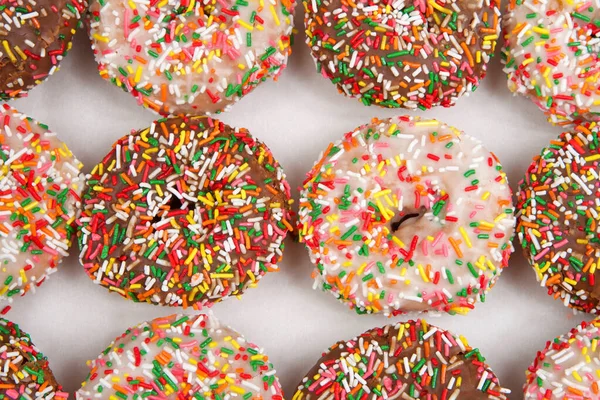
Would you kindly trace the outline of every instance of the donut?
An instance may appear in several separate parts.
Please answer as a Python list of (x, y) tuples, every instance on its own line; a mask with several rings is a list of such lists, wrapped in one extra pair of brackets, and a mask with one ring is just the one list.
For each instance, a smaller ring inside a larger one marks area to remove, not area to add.
[(554, 0), (547, 1), (527, 0), (510, 0), (504, 22), (504, 31), (505, 44), (502, 50), (502, 57), (510, 91), (528, 98), (546, 115), (550, 123), (558, 125), (569, 125), (600, 120), (600, 94), (598, 76), (598, 38), (600, 30), (600, 19), (598, 19), (598, 7), (596, 3), (580, 1), (566, 2)]
[(40, 399), (68, 399), (68, 393), (62, 391), (62, 387), (57, 382), (49, 366), (48, 360), (33, 343), (29, 334), (21, 330), (18, 325), (0, 317), (0, 366), (0, 399), (5, 400)]
[(0, 100), (7, 100), (24, 96), (34, 87), (58, 70), (60, 63), (71, 47), (73, 35), (81, 25), (81, 16), (87, 8), (87, 0), (0, 0), (0, 78)]
[(292, 400), (316, 400), (320, 398), (389, 400), (400, 399), (442, 399), (451, 400), (460, 399), (479, 400), (488, 399), (505, 400), (510, 391), (501, 387), (496, 376), (478, 350), (470, 347), (465, 338), (429, 324), (423, 320), (412, 320), (369, 330), (352, 339), (339, 341), (328, 349), (300, 382)]
[(47, 126), (32, 119), (7, 105), (1, 105), (0, 110), (0, 307), (4, 307), (3, 312), (7, 312), (14, 298), (33, 292), (57, 269), (63, 258), (68, 255), (72, 236), (75, 231), (74, 226), (75, 218), (81, 203), (80, 195), (83, 188), (84, 177), (80, 170), (82, 166), (69, 149)]
[(600, 155), (598, 132), (600, 127), (592, 122), (577, 126), (573, 130), (562, 133), (557, 139), (550, 142), (533, 161), (518, 185), (516, 205), (517, 211), (517, 234), (526, 258), (534, 269), (538, 283), (547, 289), (549, 295), (562, 301), (564, 305), (580, 311), (596, 314), (600, 312), (600, 283), (596, 283), (596, 276), (600, 276), (598, 261), (600, 254), (600, 244), (598, 218), (598, 209), (600, 193), (600, 178), (598, 174)]
[(345, 134), (341, 140), (330, 144), (307, 175), (300, 193), (298, 228), (300, 239), (308, 248), (311, 260), (316, 266), (314, 273), (315, 287), (320, 287), (360, 313), (381, 313), (395, 315), (408, 312), (435, 311), (463, 314), (474, 308), (476, 301), (482, 301), (508, 262), (515, 222), (511, 194), (505, 174), (495, 155), (484, 148), (480, 142), (452, 127), (435, 120), (423, 120), (418, 117), (402, 116), (383, 120), (376, 119)]
[(163, 115), (194, 115), (216, 113), (227, 110), (233, 104), (269, 78), (276, 79), (284, 69), (291, 51), (294, 0), (251, 1), (215, 0), (173, 0), (142, 2), (129, 2), (122, 0), (91, 0), (90, 5), (89, 32), (100, 76), (134, 96), (139, 104)]
[(524, 400), (600, 399), (600, 389), (598, 385), (599, 360), (598, 355), (598, 343), (600, 339), (600, 321), (595, 320), (591, 322), (583, 322), (568, 333), (546, 342), (545, 348), (537, 353), (533, 362), (526, 371), (526, 382), (524, 386)]
[(150, 127), (122, 137), (87, 177), (87, 186), (82, 197), (83, 210), (78, 221), (79, 258), (86, 272), (94, 282), (133, 301), (164, 305), (200, 308), (232, 296), (239, 296), (249, 287), (254, 287), (265, 273), (278, 270), (277, 264), (281, 259), (286, 235), (292, 228), (290, 190), (283, 171), (268, 148), (243, 129), (235, 129), (208, 117), (175, 118), (156, 120)]
[(236, 331), (222, 324), (212, 315), (187, 316), (179, 314), (155, 319), (129, 329), (109, 345), (96, 359), (89, 362), (90, 371), (81, 388), (76, 394), (77, 400), (108, 399), (224, 399), (264, 399), (283, 400), (282, 390), (274, 368), (262, 348), (248, 341)]
[(319, 73), (330, 80), (342, 94), (359, 99), (365, 105), (376, 105), (389, 108), (428, 109), (437, 106), (451, 107), (458, 98), (477, 89), (481, 80), (485, 77), (488, 63), (493, 54), (500, 31), (498, 3), (494, 0), (470, 1), (458, 0), (442, 0), (390, 1), (362, 0), (358, 1), (336, 0), (311, 1), (303, 0), (305, 13), (306, 42), (309, 47)]

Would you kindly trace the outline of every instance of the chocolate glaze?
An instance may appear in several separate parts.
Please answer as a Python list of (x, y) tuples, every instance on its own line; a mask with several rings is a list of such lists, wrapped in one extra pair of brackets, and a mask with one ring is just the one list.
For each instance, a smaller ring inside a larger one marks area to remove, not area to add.
[(35, 1), (21, 0), (0, 0), (0, 77), (0, 99), (5, 100), (26, 95), (27, 91), (43, 81), (57, 69), (60, 62), (70, 48), (73, 35), (81, 24), (80, 19), (87, 6), (87, 2), (83, 0), (39, 0)]
[[(250, 136), (247, 130), (231, 128), (219, 121), (204, 117), (162, 119), (153, 124), (153, 128), (140, 131), (117, 141), (102, 163), (103, 173), (96, 169), (88, 178), (88, 187), (83, 196), (84, 210), (79, 223), (80, 259), (90, 277), (103, 286), (115, 289), (124, 297), (137, 301), (180, 306), (217, 302), (226, 297), (241, 294), (280, 260), (284, 237), (290, 222), (291, 203), (288, 185), (278, 163), (264, 145)], [(266, 232), (269, 223), (280, 231), (262, 237), (255, 235), (245, 243), (245, 251), (237, 247), (228, 249), (220, 244), (232, 236), (225, 227), (228, 222), (233, 230)], [(249, 200), (264, 199), (265, 208), (251, 203), (242, 213), (228, 194), (254, 184), (256, 189), (246, 189)], [(242, 180), (219, 176), (218, 172), (245, 163), (249, 164)], [(142, 170), (134, 177), (128, 158), (136, 161), (135, 168), (144, 160), (149, 171)], [(186, 261), (190, 252), (202, 253), (202, 247), (213, 256)], [(186, 185), (185, 199), (180, 199), (171, 192)], [(175, 151), (184, 141), (194, 154)], [(223, 198), (222, 203), (207, 206), (203, 199)], [(196, 290), (199, 282), (207, 283), (208, 289), (204, 294)], [(230, 267), (226, 272), (234, 276), (219, 275), (223, 266), (228, 263)], [(121, 167), (108, 168), (116, 159), (120, 156)], [(100, 252), (105, 238), (110, 238), (111, 245)], [(156, 252), (150, 237), (155, 238), (161, 250)], [(204, 167), (214, 156), (216, 167)], [(114, 262), (115, 267), (103, 269), (107, 262)], [(132, 200), (137, 205), (133, 211), (128, 205)], [(145, 152), (148, 147), (157, 148), (157, 152)], [(216, 211), (221, 216), (215, 224), (214, 217)], [(181, 246), (174, 245), (182, 238), (186, 238)], [(256, 229), (256, 219), (260, 220), (260, 229)], [(199, 188), (205, 178), (207, 187)], [(116, 234), (120, 236), (113, 244), (112, 239)], [(104, 192), (97, 191), (99, 187), (105, 188)], [(180, 172), (174, 170), (175, 163)]]
[[(499, 399), (506, 399), (495, 375), (487, 365), (477, 349), (473, 349), (462, 342), (460, 338), (439, 328), (429, 325), (424, 321), (417, 320), (370, 330), (351, 340), (338, 342), (329, 349), (306, 375), (299, 385), (294, 399), (316, 400), (320, 398), (327, 399), (349, 399), (346, 389), (350, 389), (354, 399), (372, 399), (375, 394), (377, 399), (449, 399), (458, 390), (455, 398), (468, 400)], [(365, 383), (361, 385), (360, 380), (343, 371), (351, 369), (355, 360), (354, 375), (359, 375)], [(463, 381), (458, 388), (456, 383), (459, 377)], [(341, 359), (346, 359), (346, 366), (342, 366)], [(325, 384), (320, 378), (329, 379)], [(323, 365), (327, 366), (327, 371), (323, 371)], [(485, 373), (484, 383), (480, 383)], [(429, 337), (423, 338), (429, 331)], [(325, 391), (330, 392), (322, 397)]]
[(8, 358), (0, 357), (0, 362), (4, 365), (8, 360), (18, 371), (23, 372), (22, 376), (16, 378), (14, 370), (10, 369), (7, 374), (0, 373), (0, 384), (15, 385), (13, 388), (21, 394), (21, 390), (37, 398), (39, 386), (50, 387), (51, 389), (44, 392), (46, 396), (54, 394), (56, 390), (61, 390), (61, 386), (57, 382), (49, 366), (47, 358), (40, 352), (36, 348), (29, 335), (21, 330), (18, 325), (4, 319), (0, 319), (0, 347), (3, 355), (11, 354)]
[[(453, 105), (457, 97), (474, 90), (486, 73), (488, 59), (492, 56), (500, 26), (497, 17), (498, 5), (494, 0), (479, 2), (471, 0), (437, 1), (435, 9), (428, 1), (359, 0), (355, 2), (348, 0), (325, 0), (318, 2), (305, 0), (305, 24), (308, 32), (307, 43), (310, 47), (320, 73), (332, 80), (340, 92), (352, 97), (359, 97), (364, 104), (374, 104), (385, 107), (428, 108), (438, 105), (446, 107)], [(413, 26), (404, 19), (410, 15), (421, 20)], [(440, 9), (455, 11), (452, 16), (444, 13)], [(416, 37), (413, 29), (420, 29)], [(365, 8), (378, 10), (366, 12)], [(391, 44), (397, 40), (397, 47)], [(426, 49), (425, 56), (420, 49)]]

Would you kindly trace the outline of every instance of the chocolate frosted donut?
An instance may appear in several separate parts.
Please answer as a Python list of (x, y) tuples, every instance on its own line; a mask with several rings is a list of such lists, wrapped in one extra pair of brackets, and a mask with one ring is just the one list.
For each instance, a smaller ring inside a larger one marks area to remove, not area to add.
[(0, 108), (0, 303), (4, 307), (15, 298), (36, 290), (58, 267), (68, 252), (74, 230), (73, 224), (80, 205), (80, 195), (83, 188), (84, 175), (80, 173), (82, 165), (63, 142), (46, 126), (3, 104)]
[(428, 109), (440, 105), (446, 107), (453, 106), (457, 98), (475, 90), (486, 73), (488, 60), (492, 57), (500, 30), (498, 5), (495, 0), (487, 0), (479, 2), (467, 0), (401, 0), (391, 1), (359, 0), (355, 2), (347, 0), (325, 0), (321, 2), (304, 0), (307, 41), (319, 72), (337, 86), (339, 92), (351, 97), (359, 98), (365, 105), (375, 104), (384, 107), (396, 107)]
[(0, 366), (0, 399), (20, 400), (25, 399), (68, 399), (68, 393), (62, 392), (62, 388), (57, 382), (50, 369), (47, 358), (36, 348), (28, 334), (20, 329), (18, 325), (0, 317)]
[(510, 188), (498, 159), (475, 139), (439, 121), (405, 116), (382, 120), (377, 119), (346, 134), (342, 139), (330, 145), (308, 173), (300, 195), (298, 230), (316, 268), (314, 272), (315, 286), (329, 292), (359, 313), (397, 314), (415, 311), (440, 311), (452, 314), (470, 312), (478, 301), (482, 302), (506, 266), (513, 249), (511, 243), (515, 224)]
[(202, 305), (242, 294), (248, 286), (253, 286), (267, 272), (277, 270), (284, 246), (283, 241), (289, 229), (291, 204), (289, 187), (282, 169), (264, 144), (252, 138), (247, 130), (233, 128), (207, 117), (193, 117), (188, 119), (177, 118), (157, 120), (148, 128), (123, 137), (114, 144), (112, 149), (87, 177), (88, 185), (83, 197), (83, 211), (79, 221), (80, 262), (94, 282), (137, 302), (198, 308)]
[(89, 363), (90, 371), (82, 387), (76, 394), (76, 400), (120, 399), (125, 400), (150, 399), (175, 399), (179, 400), (206, 399), (239, 400), (248, 399), (283, 400), (282, 390), (274, 368), (263, 350), (229, 327), (222, 325), (214, 316), (200, 315), (196, 316), (173, 315), (142, 323), (129, 329), (114, 341), (97, 358)]
[(61, 61), (71, 47), (72, 37), (81, 23), (80, 19), (87, 6), (87, 0), (40, 0), (36, 1), (20, 0), (0, 0), (0, 99), (5, 100), (26, 95), (28, 91), (54, 73), (58, 68)]
[(423, 319), (372, 329), (348, 341), (339, 341), (328, 349), (300, 383), (292, 400), (343, 399), (358, 399), (389, 400), (400, 399), (481, 400), (486, 399), (505, 400), (510, 391), (501, 387), (496, 376), (486, 363), (478, 349), (471, 348), (465, 339), (442, 329), (428, 324)]
[(573, 131), (563, 133), (542, 150), (540, 155), (534, 158), (518, 188), (517, 197), (518, 222), (517, 231), (525, 256), (535, 270), (537, 279), (542, 287), (546, 287), (550, 295), (572, 308), (597, 315), (600, 310), (600, 283), (596, 281), (598, 277), (600, 250), (598, 207), (600, 203), (600, 179), (598, 172), (600, 168), (599, 128), (594, 122), (574, 127)]

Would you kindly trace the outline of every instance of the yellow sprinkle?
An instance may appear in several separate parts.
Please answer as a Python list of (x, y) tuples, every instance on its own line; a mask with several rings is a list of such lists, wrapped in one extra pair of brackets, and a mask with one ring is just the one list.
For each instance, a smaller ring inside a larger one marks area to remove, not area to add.
[(429, 282), (429, 278), (426, 275), (422, 265), (420, 263), (418, 266), (419, 273), (421, 277), (424, 282)]
[(585, 161), (594, 161), (600, 159), (600, 154), (596, 154), (594, 155), (593, 155), (585, 157)]
[(270, 8), (271, 12), (273, 16), (275, 22), (278, 27), (280, 25), (280, 21), (276, 11), (273, 5), (271, 3)]
[(465, 242), (469, 248), (472, 248), (472, 244), (467, 234), (467, 233), (463, 227), (460, 227), (459, 229), (461, 234), (465, 241)]
[(239, 24), (241, 26), (249, 31), (253, 31), (254, 29), (255, 28), (244, 21), (240, 19), (240, 20), (237, 21)]
[(94, 35), (93, 33), (93, 38), (97, 40), (102, 42), (107, 43), (109, 42), (109, 38), (108, 37), (104, 37), (96, 33)]
[(535, 32), (541, 34), (548, 34), (550, 33), (548, 29), (543, 28), (535, 26), (531, 29)]
[(4, 40), (5, 41), (2, 41), (3, 46), (8, 55), (10, 59), (13, 63), (17, 62), (17, 59), (13, 53), (9, 45), (8, 41)]
[[(418, 121), (413, 124), (416, 126), (438, 126), (439, 124), (439, 122), (435, 120), (429, 120), (425, 121)], [(431, 2), (430, 3), (431, 5)]]

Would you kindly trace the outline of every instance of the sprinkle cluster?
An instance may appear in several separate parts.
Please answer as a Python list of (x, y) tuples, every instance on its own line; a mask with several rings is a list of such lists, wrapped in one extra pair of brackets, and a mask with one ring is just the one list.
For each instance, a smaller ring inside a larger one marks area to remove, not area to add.
[(291, 51), (294, 0), (205, 0), (156, 0), (145, 2), (106, 0), (93, 0), (90, 7), (90, 36), (101, 76), (135, 97), (139, 104), (163, 115), (196, 115), (223, 111), (268, 78), (277, 78), (286, 65)]
[(524, 178), (519, 184), (517, 195), (518, 222), (517, 233), (526, 257), (535, 270), (538, 282), (547, 289), (549, 294), (575, 309), (595, 314), (600, 313), (600, 285), (596, 281), (600, 256), (600, 178), (598, 174), (600, 167), (600, 150), (598, 134), (600, 127), (593, 122), (575, 127), (572, 132), (564, 132), (536, 157), (528, 169)]
[(80, 400), (97, 399), (174, 399), (220, 400), (239, 399), (264, 399), (283, 400), (282, 390), (274, 368), (261, 348), (249, 342), (242, 336), (230, 328), (223, 326), (213, 316), (201, 315), (196, 316), (173, 315), (141, 324), (128, 330), (118, 338), (96, 359), (88, 363), (91, 371), (75, 397)]
[(67, 399), (69, 394), (61, 391), (61, 386), (57, 384), (55, 379), (49, 367), (48, 360), (33, 344), (29, 335), (21, 330), (18, 325), (4, 319), (0, 318), (0, 400), (56, 399)]
[(83, 184), (82, 165), (61, 140), (44, 125), (3, 104), (0, 108), (0, 302), (10, 303), (15, 296), (21, 296), (42, 284), (51, 273), (55, 272), (63, 257), (67, 255), (76, 214), (80, 203), (80, 196)]
[(465, 313), (472, 309), (477, 301), (485, 301), (485, 296), (508, 263), (515, 222), (510, 191), (505, 174), (497, 159), (476, 140), (441, 122), (406, 116), (372, 122), (344, 135), (343, 140), (330, 144), (309, 173), (301, 190), (298, 229), (301, 241), (305, 243), (315, 266), (315, 284), (362, 313), (395, 314), (412, 311), (444, 311), (452, 314)]
[(562, 335), (546, 343), (544, 350), (538, 352), (536, 358), (526, 372), (527, 381), (524, 387), (524, 400), (582, 399), (600, 399), (600, 390), (599, 386), (600, 372), (599, 344), (600, 338), (600, 321), (596, 320), (589, 323), (584, 322), (571, 330), (568, 334)]
[(508, 78), (508, 87), (513, 92), (528, 97), (545, 113), (551, 123), (560, 125), (577, 124), (585, 120), (594, 121), (600, 120), (600, 99), (598, 63), (598, 54), (600, 50), (600, 16), (597, 2), (574, 0), (558, 1), (510, 0), (504, 24), (505, 45), (503, 49), (503, 60)]
[(121, 138), (87, 177), (87, 188), (83, 197), (84, 209), (78, 222), (79, 230), (80, 260), (89, 276), (97, 283), (134, 301), (196, 308), (232, 296), (240, 295), (248, 286), (254, 286), (265, 273), (276, 270), (282, 255), (286, 234), (290, 229), (290, 191), (282, 170), (267, 147), (250, 136), (248, 130), (232, 128), (208, 117), (160, 119), (148, 128)]
[(471, 348), (465, 339), (427, 323), (423, 319), (372, 329), (351, 340), (338, 342), (328, 349), (299, 385), (292, 400), (342, 399), (347, 400), (420, 399), (454, 400), (459, 399), (477, 400), (490, 399), (505, 399), (510, 391), (500, 387), (496, 376), (488, 366), (478, 349)]
[(0, 100), (7, 100), (12, 98), (25, 96), (28, 91), (54, 73), (58, 68), (61, 61), (71, 47), (73, 35), (81, 24), (81, 15), (87, 8), (87, 0), (0, 0)]
[(486, 73), (488, 61), (493, 55), (500, 30), (498, 3), (494, 0), (484, 0), (477, 2), (457, 0), (392, 0), (388, 1), (370, 0), (303, 0), (305, 11), (306, 42), (310, 47), (319, 72), (337, 86), (340, 93), (357, 98), (365, 105), (373, 104), (391, 108), (426, 109), (440, 105), (446, 107), (452, 106), (458, 97), (468, 94), (476, 89)]

